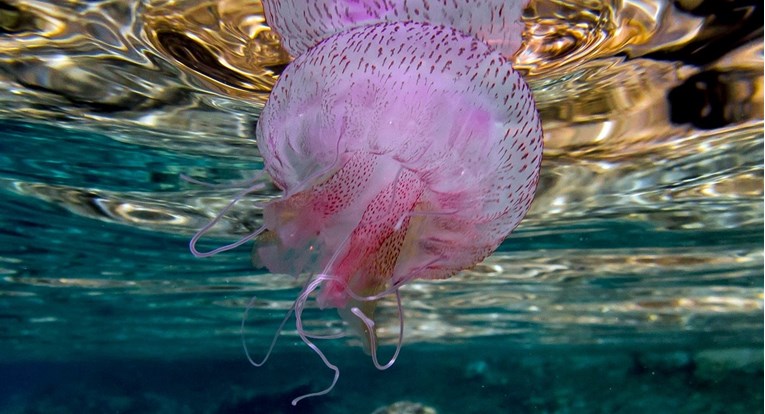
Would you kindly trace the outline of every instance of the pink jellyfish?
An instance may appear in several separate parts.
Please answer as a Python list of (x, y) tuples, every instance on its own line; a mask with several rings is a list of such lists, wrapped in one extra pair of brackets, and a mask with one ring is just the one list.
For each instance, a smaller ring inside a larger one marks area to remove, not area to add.
[[(338, 380), (339, 372), (312, 340), (327, 338), (306, 331), (301, 317), (309, 299), (315, 297), (320, 308), (334, 308), (363, 341), (377, 368), (384, 369), (393, 364), (401, 346), (403, 323), (399, 288), (416, 279), (442, 279), (473, 266), (493, 252), (528, 212), (536, 189), (543, 147), (540, 119), (529, 87), (503, 56), (487, 44), (454, 28), (420, 22), (391, 22), (361, 26), (332, 34), (300, 55), (284, 70), (261, 114), (256, 133), (266, 169), (284, 196), (263, 206), (263, 228), (235, 243), (204, 253), (196, 250), (195, 243), (220, 217), (201, 230), (190, 242), (193, 254), (204, 257), (257, 238), (252, 261), (276, 273), (310, 274), (293, 306), (298, 334), (335, 374), (328, 388), (296, 398), (293, 405), (303, 398), (327, 394)], [(379, 298), (395, 294), (399, 308), (399, 342), (392, 359), (384, 366), (377, 361), (374, 310)]]

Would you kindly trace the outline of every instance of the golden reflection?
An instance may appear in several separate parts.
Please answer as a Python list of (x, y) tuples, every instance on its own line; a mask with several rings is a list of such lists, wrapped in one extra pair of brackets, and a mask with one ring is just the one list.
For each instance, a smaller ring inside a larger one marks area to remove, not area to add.
[(72, 25), (68, 22), (71, 18), (68, 8), (63, 8), (42, 2), (34, 2), (30, 1), (10, 4), (6, 7), (0, 8), (0, 30), (15, 34), (33, 34), (37, 36), (29, 36), (22, 43), (12, 37), (6, 38), (0, 37), (0, 47), (5, 51), (12, 53), (17, 53), (22, 51), (21, 47), (30, 48), (46, 43), (51, 39), (61, 36)]
[(608, 2), (594, 1), (531, 1), (524, 17), (527, 27), (524, 45), (516, 56), (515, 66), (533, 76), (565, 65), (573, 61), (579, 60), (593, 51), (615, 31), (614, 10)]
[(703, 26), (704, 20), (675, 10), (669, 2), (657, 0), (610, 1), (606, 0), (561, 0), (543, 1), (537, 0), (531, 2), (524, 17), (527, 27), (524, 45), (516, 56), (516, 66), (533, 77), (564, 68), (570, 71), (572, 66), (600, 57), (611, 56), (624, 52), (631, 56), (640, 56), (650, 52), (683, 44), (694, 38)]
[[(209, 0), (205, 1), (187, 0), (183, 1), (154, 1), (147, 4), (143, 19), (145, 32), (151, 45), (166, 56), (193, 74), (210, 82), (220, 92), (239, 97), (255, 99), (264, 102), (282, 67), (289, 62), (290, 56), (281, 48), (278, 38), (266, 25), (261, 2), (256, 0)], [(260, 93), (254, 95), (242, 92)]]
[(569, 154), (576, 149), (600, 152), (656, 139), (680, 131), (669, 123), (669, 111), (666, 92), (679, 83), (682, 72), (681, 65), (642, 59), (624, 61), (621, 57), (597, 60), (582, 64), (564, 77), (551, 81), (531, 81), (540, 113), (544, 122), (546, 155)]

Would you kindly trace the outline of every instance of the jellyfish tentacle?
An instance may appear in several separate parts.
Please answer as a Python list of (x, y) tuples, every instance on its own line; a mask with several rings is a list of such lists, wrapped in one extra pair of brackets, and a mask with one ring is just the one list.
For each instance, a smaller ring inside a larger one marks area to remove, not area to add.
[(224, 251), (230, 250), (240, 246), (256, 237), (266, 230), (265, 225), (255, 231), (235, 242), (219, 247), (208, 252), (199, 252), (196, 248), (196, 244), (201, 237), (218, 221), (217, 217), (214, 222), (212, 222), (206, 226), (192, 238), (190, 245), (190, 249), (193, 255), (197, 257), (209, 257)]
[[(252, 365), (259, 367), (263, 366), (270, 356), (278, 338), (290, 316), (295, 312), (297, 332), (303, 342), (318, 355), (327, 368), (334, 372), (333, 380), (329, 386), (323, 390), (303, 395), (292, 400), (293, 407), (300, 401), (306, 398), (320, 396), (331, 392), (339, 378), (339, 369), (336, 365), (332, 364), (323, 352), (311, 339), (335, 339), (343, 336), (343, 334), (315, 335), (307, 333), (302, 323), (302, 313), (311, 294), (317, 290), (323, 282), (332, 281), (342, 283), (349, 295), (360, 301), (367, 301), (376, 300), (390, 293), (395, 293), (396, 297), (399, 321), (399, 338), (393, 356), (385, 365), (380, 364), (377, 355), (377, 343), (374, 334), (374, 321), (368, 317), (357, 307), (352, 308), (351, 312), (358, 317), (367, 328), (369, 333), (373, 363), (378, 370), (385, 370), (391, 367), (396, 361), (401, 349), (403, 341), (404, 321), (403, 310), (398, 284), (380, 294), (372, 296), (361, 296), (352, 291), (345, 280), (326, 274), (320, 274), (309, 280), (298, 297), (281, 322), (263, 359), (259, 363), (253, 360), (248, 350), (244, 337), (244, 329), (248, 314), (256, 298), (252, 298), (246, 308), (242, 320), (240, 330), (243, 346), (247, 359)], [(337, 258), (335, 254), (329, 265)]]
[(256, 237), (267, 229), (264, 225), (252, 233), (235, 242), (215, 249), (208, 252), (201, 252), (196, 249), (196, 244), (199, 240), (203, 236), (220, 221), (223, 216), (239, 201), (245, 196), (250, 193), (265, 188), (265, 183), (257, 183), (241, 191), (205, 226), (198, 230), (189, 242), (189, 248), (192, 254), (196, 257), (208, 257), (224, 251), (230, 250), (239, 246)]
[(296, 406), (298, 402), (306, 398), (324, 395), (330, 392), (336, 384), (339, 378), (339, 368), (331, 363), (319, 347), (310, 340), (303, 327), (302, 318), (302, 312), (309, 297), (324, 281), (328, 279), (325, 275), (321, 274), (308, 284), (295, 302), (294, 308), (295, 312), (297, 332), (303, 342), (319, 356), (327, 368), (334, 371), (334, 376), (330, 385), (323, 390), (303, 395), (292, 400), (292, 405)]
[(381, 365), (377, 357), (377, 344), (376, 337), (373, 333), (375, 328), (375, 322), (367, 316), (357, 307), (352, 307), (351, 312), (357, 316), (366, 327), (369, 334), (372, 362), (378, 370), (385, 370), (391, 367), (395, 362), (400, 352), (403, 340), (404, 319), (399, 290), (395, 289), (399, 319), (399, 333), (397, 345), (393, 355), (386, 365)]
[(244, 331), (246, 322), (248, 317), (248, 313), (257, 297), (253, 297), (248, 304), (244, 312), (241, 323), (240, 331), (240, 335), (245, 354), (248, 361), (255, 367), (261, 367), (267, 362), (286, 323), (288, 321), (294, 310), (294, 303), (289, 310), (283, 318), (273, 337), (269, 347), (263, 359), (258, 363), (253, 360), (249, 352), (245, 339)]
[[(363, 301), (372, 301), (377, 300), (391, 293), (395, 294), (397, 302), (399, 325), (399, 332), (397, 345), (393, 355), (389, 361), (384, 365), (380, 364), (377, 355), (377, 343), (375, 333), (375, 322), (370, 318), (358, 307), (352, 307), (351, 312), (366, 326), (370, 342), (371, 354), (373, 363), (378, 370), (385, 370), (391, 367), (396, 361), (401, 349), (403, 341), (404, 323), (404, 316), (400, 293), (398, 285), (386, 290), (385, 294), (381, 294), (370, 296), (361, 296), (355, 293), (345, 280), (326, 274), (320, 274), (312, 283), (311, 291), (306, 294), (302, 294), (298, 301), (303, 300), (301, 307), (301, 311), (310, 294), (313, 290), (317, 289), (320, 284), (327, 281), (334, 281), (342, 284), (347, 293), (356, 300)], [(306, 337), (317, 339), (330, 339), (335, 335), (317, 336), (308, 335), (303, 331)], [(316, 352), (319, 353), (326, 365), (328, 363), (315, 345), (309, 342), (305, 342)], [(302, 321), (299, 325), (299, 332), (301, 332), (302, 326)]]
[[(310, 334), (305, 332), (306, 337), (313, 339), (336, 339), (344, 337), (347, 334), (344, 332), (340, 332), (336, 334), (319, 335), (315, 334)], [(333, 281), (345, 284), (345, 281), (339, 278), (323, 273), (317, 276), (322, 278), (322, 282), (325, 281)]]
[[(280, 324), (272, 338), (272, 340), (264, 357), (260, 362), (255, 362), (251, 356), (247, 347), (244, 334), (245, 326), (248, 317), (249, 311), (252, 307), (257, 297), (253, 296), (248, 303), (243, 314), (240, 329), (240, 336), (246, 357), (251, 364), (256, 367), (260, 367), (264, 365), (271, 355), (277, 341), (287, 322), (295, 310), (295, 304), (294, 302), (283, 318)], [(342, 332), (337, 334), (323, 335), (314, 335), (306, 333), (306, 337), (314, 339), (335, 339), (343, 337), (346, 334)], [(310, 277), (305, 283), (303, 289), (311, 282)]]

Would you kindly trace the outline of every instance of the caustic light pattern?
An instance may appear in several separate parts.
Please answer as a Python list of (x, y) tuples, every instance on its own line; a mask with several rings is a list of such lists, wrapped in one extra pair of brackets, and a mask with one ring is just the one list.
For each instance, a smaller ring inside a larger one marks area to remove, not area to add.
[[(293, 404), (304, 398), (330, 392), (340, 372), (311, 340), (324, 338), (304, 330), (302, 316), (307, 301), (315, 296), (320, 308), (336, 308), (349, 327), (358, 334), (379, 370), (392, 365), (400, 348), (404, 325), (398, 288), (415, 279), (442, 279), (471, 267), (493, 252), (522, 219), (532, 203), (538, 180), (543, 144), (540, 120), (528, 86), (499, 50), (472, 33), (449, 26), (417, 20), (395, 21), (380, 19), (369, 24), (349, 24), (347, 28), (322, 28), (310, 39), (318, 43), (306, 47), (308, 29), (298, 29), (300, 43), (291, 50), (301, 53), (283, 72), (262, 112), (256, 135), (267, 171), (284, 196), (264, 206), (264, 227), (237, 242), (206, 253), (195, 250), (196, 242), (218, 218), (192, 238), (191, 249), (196, 256), (209, 256), (256, 238), (252, 261), (276, 273), (311, 274), (289, 313), (295, 313), (297, 332), (335, 374), (329, 388), (294, 399)], [(376, 301), (389, 294), (397, 295), (400, 323), (399, 343), (393, 358), (384, 366), (377, 361), (374, 313)], [(305, 10), (295, 15), (273, 14), (301, 9), (265, 1), (267, 14), (287, 44)], [(519, 44), (521, 31), (514, 31), (506, 44)], [(516, 21), (523, 5), (519, 3), (511, 14)], [(486, 16), (501, 14), (496, 8)]]

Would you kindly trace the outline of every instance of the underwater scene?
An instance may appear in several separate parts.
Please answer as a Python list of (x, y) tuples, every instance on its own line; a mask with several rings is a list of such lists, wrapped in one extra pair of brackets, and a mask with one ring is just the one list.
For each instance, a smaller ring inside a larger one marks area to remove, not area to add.
[(311, 0), (0, 0), (0, 413), (326, 413), (349, 414), (580, 413), (763, 413), (763, 3), (752, 0)]

